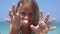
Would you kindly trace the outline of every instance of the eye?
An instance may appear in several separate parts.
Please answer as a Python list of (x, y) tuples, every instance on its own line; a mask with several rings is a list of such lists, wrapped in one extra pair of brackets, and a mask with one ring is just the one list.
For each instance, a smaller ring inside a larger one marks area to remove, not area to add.
[(33, 16), (33, 13), (30, 13), (29, 16)]
[(25, 15), (25, 13), (23, 12), (21, 12), (21, 15)]

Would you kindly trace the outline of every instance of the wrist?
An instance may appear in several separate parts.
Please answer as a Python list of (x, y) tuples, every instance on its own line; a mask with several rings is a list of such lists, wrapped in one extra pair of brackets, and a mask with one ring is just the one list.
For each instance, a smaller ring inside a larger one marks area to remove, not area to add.
[(10, 29), (10, 34), (18, 34), (20, 32), (18, 31), (20, 30), (13, 28)]
[(16, 26), (10, 25), (10, 33), (8, 34), (18, 34), (19, 33), (19, 29), (17, 28), (14, 27)]

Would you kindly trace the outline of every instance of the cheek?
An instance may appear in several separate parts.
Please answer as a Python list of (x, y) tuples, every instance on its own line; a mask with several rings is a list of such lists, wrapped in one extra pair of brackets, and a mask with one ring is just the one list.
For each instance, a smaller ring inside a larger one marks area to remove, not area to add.
[(33, 21), (33, 17), (29, 16), (31, 17), (29, 17), (30, 21)]
[(20, 14), (20, 19), (23, 19), (25, 17), (21, 15)]

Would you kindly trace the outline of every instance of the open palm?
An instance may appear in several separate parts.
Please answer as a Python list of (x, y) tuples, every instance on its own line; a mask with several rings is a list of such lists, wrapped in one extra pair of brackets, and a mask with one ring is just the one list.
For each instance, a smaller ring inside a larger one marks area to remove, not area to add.
[[(13, 4), (12, 7), (13, 8), (9, 10), (9, 15), (11, 19), (9, 19), (11, 20), (7, 19), (5, 21), (10, 23), (10, 30), (12, 27), (16, 29), (20, 29), (21, 24), (22, 26), (21, 19), (18, 17), (20, 16), (19, 13), (21, 12), (17, 11), (17, 13), (15, 9), (15, 4)], [(18, 10), (20, 10), (22, 6), (22, 4), (20, 4), (20, 6)]]
[(38, 26), (31, 25), (31, 28), (35, 34), (47, 34), (48, 31), (53, 30), (57, 27), (55, 27), (49, 28), (49, 26), (57, 19), (54, 18), (49, 21), (48, 22), (49, 15), (50, 17), (49, 13), (47, 14), (45, 19), (43, 21), (43, 14), (42, 10), (40, 10), (39, 17), (39, 21), (37, 25)]

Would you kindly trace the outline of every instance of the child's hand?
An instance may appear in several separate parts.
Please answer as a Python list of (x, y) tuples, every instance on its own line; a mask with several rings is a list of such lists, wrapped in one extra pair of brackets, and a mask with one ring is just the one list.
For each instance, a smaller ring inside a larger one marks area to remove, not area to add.
[(39, 21), (37, 25), (37, 26), (32, 25), (30, 26), (34, 33), (35, 31), (35, 34), (47, 34), (48, 31), (53, 30), (57, 27), (55, 27), (49, 28), (49, 27), (56, 19), (55, 18), (51, 19), (48, 23), (48, 19), (50, 15), (48, 14), (50, 13), (47, 14), (45, 20), (43, 20), (43, 12), (41, 10), (39, 16)]

